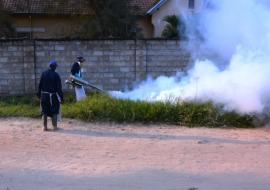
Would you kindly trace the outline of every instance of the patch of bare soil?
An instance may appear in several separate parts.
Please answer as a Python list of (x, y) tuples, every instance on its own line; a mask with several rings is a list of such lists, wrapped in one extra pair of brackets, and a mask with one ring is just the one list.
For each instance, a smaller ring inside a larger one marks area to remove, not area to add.
[(156, 125), (120, 125), (87, 123), (66, 119), (60, 123), (60, 130), (43, 132), (41, 120), (21, 118), (0, 119), (0, 190), (52, 190), (92, 190), (204, 190), (270, 190), (270, 128), (246, 129), (220, 129), (198, 128), (188, 128), (176, 126)]

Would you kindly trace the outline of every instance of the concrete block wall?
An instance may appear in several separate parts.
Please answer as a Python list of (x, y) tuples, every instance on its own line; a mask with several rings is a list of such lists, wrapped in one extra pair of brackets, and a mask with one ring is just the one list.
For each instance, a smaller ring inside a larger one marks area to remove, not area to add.
[(91, 83), (96, 85), (106, 90), (123, 90), (132, 88), (133, 85), (145, 79), (149, 75), (156, 77), (162, 75), (171, 76), (177, 72), (185, 70), (190, 60), (190, 55), (182, 46), (182, 42), (171, 40), (89, 40), (81, 41), (77, 40), (67, 41), (60, 41), (37, 40), (33, 41), (27, 40), (23, 41), (0, 41), (0, 95), (23, 94), (35, 93), (40, 79), (41, 73), (48, 68), (48, 62), (53, 59), (58, 62), (57, 72), (61, 75), (64, 90), (69, 90), (64, 83), (65, 79), (69, 77), (71, 65), (79, 54), (87, 60), (83, 66), (83, 78)]
[(0, 95), (4, 95), (30, 93), (34, 92), (35, 88), (34, 61), (34, 47), (32, 41), (9, 41), (7, 42), (1, 42), (0, 45)]

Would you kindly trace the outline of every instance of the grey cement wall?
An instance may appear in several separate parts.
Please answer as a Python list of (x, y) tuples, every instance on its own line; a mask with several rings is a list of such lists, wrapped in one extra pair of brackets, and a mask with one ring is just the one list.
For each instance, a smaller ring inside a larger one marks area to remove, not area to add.
[(64, 91), (69, 89), (64, 83), (65, 79), (69, 76), (72, 63), (75, 61), (76, 56), (81, 55), (85, 57), (86, 61), (83, 66), (83, 78), (91, 83), (96, 85), (106, 90), (124, 90), (143, 80), (149, 75), (156, 77), (162, 75), (171, 76), (177, 72), (185, 70), (188, 65), (190, 58), (189, 54), (183, 47), (182, 42), (171, 40), (108, 40), (70, 41), (53, 41), (37, 40), (33, 41), (27, 40), (22, 41), (0, 41), (0, 95), (25, 94), (35, 93), (37, 89), (41, 73), (48, 68), (48, 62), (53, 59), (58, 62), (57, 72), (61, 75)]

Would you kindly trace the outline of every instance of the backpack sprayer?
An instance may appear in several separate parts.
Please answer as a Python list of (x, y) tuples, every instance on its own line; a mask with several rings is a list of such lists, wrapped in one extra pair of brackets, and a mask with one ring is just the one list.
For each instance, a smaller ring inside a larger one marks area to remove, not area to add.
[(99, 91), (100, 92), (105, 93), (107, 92), (102, 89), (80, 78), (76, 77), (72, 75), (69, 77), (70, 78), (66, 80), (65, 83), (74, 87), (75, 86), (80, 87), (85, 86), (93, 88)]

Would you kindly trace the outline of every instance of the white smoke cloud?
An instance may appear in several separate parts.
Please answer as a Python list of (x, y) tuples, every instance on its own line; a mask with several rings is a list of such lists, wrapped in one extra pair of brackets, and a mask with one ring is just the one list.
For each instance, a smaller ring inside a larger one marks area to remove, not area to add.
[(269, 1), (263, 0), (214, 0), (212, 2), (214, 9), (204, 10), (200, 16), (199, 30), (203, 36), (205, 40), (202, 48), (227, 60), (227, 65), (225, 69), (221, 70), (220, 63), (210, 59), (198, 60), (195, 62), (194, 67), (190, 70), (186, 76), (160, 77), (155, 80), (150, 78), (146, 81), (140, 84), (135, 90), (123, 93), (119, 92), (112, 93), (112, 95), (121, 98), (126, 98), (136, 100), (147, 100), (151, 101), (160, 100), (167, 100), (172, 97), (179, 98), (183, 100), (212, 101), (216, 103), (220, 103), (225, 104), (228, 109), (232, 109), (243, 113), (262, 112), (270, 96), (270, 5)]
[(270, 15), (269, 12), (269, 8), (264, 5), (266, 4), (259, 1), (261, 0), (239, 0), (235, 1), (231, 0), (216, 0), (214, 1), (216, 9), (212, 10), (208, 10), (204, 11), (202, 21), (202, 26), (201, 31), (204, 36), (206, 40), (206, 46), (219, 53), (219, 55), (225, 56), (229, 58), (236, 53), (238, 46), (242, 46), (248, 49), (265, 48), (269, 48), (269, 43), (267, 44), (265, 40), (269, 40), (270, 23), (267, 21)]

